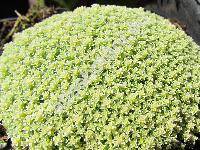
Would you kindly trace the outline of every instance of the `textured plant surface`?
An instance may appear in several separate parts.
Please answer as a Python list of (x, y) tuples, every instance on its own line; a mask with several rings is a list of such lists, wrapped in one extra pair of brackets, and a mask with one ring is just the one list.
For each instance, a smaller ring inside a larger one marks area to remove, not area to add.
[(94, 5), (90, 8), (80, 7), (74, 11), (56, 15), (16, 35), (14, 41), (6, 45), (4, 53), (0, 58), (0, 83), (1, 87), (0, 98), (0, 117), (8, 129), (8, 133), (12, 138), (14, 145), (17, 149), (28, 147), (32, 149), (130, 149), (141, 149), (168, 148), (178, 141), (184, 143), (188, 141), (194, 142), (197, 138), (196, 134), (200, 132), (200, 114), (199, 110), (200, 90), (200, 62), (199, 47), (185, 33), (157, 15), (146, 12), (142, 9), (134, 9), (123, 7)]

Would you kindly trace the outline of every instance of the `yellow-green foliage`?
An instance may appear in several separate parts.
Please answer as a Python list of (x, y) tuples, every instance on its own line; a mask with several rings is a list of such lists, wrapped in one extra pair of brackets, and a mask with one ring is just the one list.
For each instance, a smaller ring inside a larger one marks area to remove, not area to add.
[(126, 149), (151, 149), (165, 147), (179, 140), (186, 142), (190, 141), (194, 142), (198, 138), (194, 135), (200, 131), (200, 114), (199, 110), (200, 90), (200, 48), (182, 31), (171, 25), (168, 21), (157, 15), (145, 11), (141, 8), (137, 9), (123, 7), (94, 5), (90, 8), (81, 7), (72, 12), (66, 12), (52, 17), (16, 35), (14, 41), (6, 45), (4, 53), (0, 58), (0, 83), (1, 87), (0, 98), (0, 119), (3, 119), (16, 148), (18, 149), (26, 147), (30, 149)]

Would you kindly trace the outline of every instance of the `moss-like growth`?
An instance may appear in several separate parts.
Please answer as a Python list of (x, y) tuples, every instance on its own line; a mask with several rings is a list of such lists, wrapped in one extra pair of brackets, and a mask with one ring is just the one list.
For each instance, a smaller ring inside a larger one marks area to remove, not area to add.
[(147, 12), (142, 9), (134, 9), (123, 7), (94, 5), (90, 8), (81, 7), (72, 12), (66, 12), (52, 17), (16, 35), (14, 41), (6, 45), (4, 53), (0, 58), (0, 83), (1, 87), (0, 100), (0, 118), (4, 119), (4, 123), (7, 127), (14, 144), (18, 149), (26, 147), (33, 149), (82, 149), (124, 149), (128, 148), (137, 149), (151, 149), (165, 147), (170, 147), (171, 143), (182, 141), (182, 146), (189, 141), (194, 142), (197, 138), (196, 134), (200, 131), (199, 107), (200, 93), (200, 56), (199, 47), (182, 31), (178, 29), (160, 16)]

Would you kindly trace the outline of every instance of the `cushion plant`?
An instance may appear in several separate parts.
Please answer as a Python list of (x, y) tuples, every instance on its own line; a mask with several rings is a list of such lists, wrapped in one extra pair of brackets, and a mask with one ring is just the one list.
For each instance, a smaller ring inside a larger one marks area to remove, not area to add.
[(183, 149), (186, 142), (194, 143), (200, 130), (200, 114), (199, 110), (200, 90), (200, 48), (183, 32), (158, 15), (145, 11), (141, 8), (129, 8), (117, 6), (104, 6), (94, 5), (89, 8), (81, 7), (72, 12), (65, 12), (51, 17), (22, 32), (15, 35), (14, 41), (6, 45), (4, 53), (0, 58), (0, 119), (3, 119), (6, 126), (16, 148), (21, 149), (27, 148), (32, 149), (152, 149), (171, 148), (177, 142)]

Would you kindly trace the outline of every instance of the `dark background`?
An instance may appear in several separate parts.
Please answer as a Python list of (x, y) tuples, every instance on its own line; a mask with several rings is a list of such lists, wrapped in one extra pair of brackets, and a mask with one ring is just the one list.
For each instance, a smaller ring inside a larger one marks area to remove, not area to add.
[[(68, 10), (72, 10), (80, 6), (89, 6), (96, 3), (100, 4), (104, 4), (121, 5), (129, 7), (137, 7), (146, 5), (149, 3), (155, 2), (157, 0), (45, 0), (45, 4), (48, 6), (61, 7), (67, 8)], [(0, 2), (0, 18), (4, 18), (15, 17), (17, 16), (15, 12), (13, 11), (17, 10), (20, 14), (25, 14), (27, 11), (29, 7), (29, 1), (27, 0), (4, 0)]]
[(0, 2), (0, 18), (5, 18), (12, 17), (16, 16), (16, 13), (14, 11), (16, 10), (21, 13), (24, 14), (26, 13), (29, 7), (29, 5), (28, 0), (3, 0), (1, 1)]

